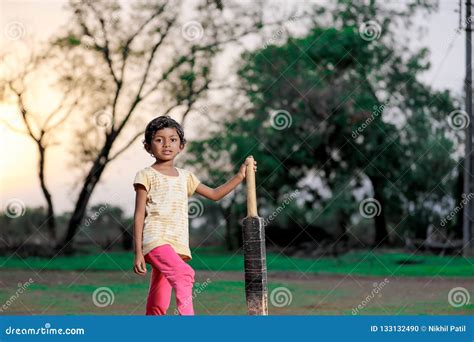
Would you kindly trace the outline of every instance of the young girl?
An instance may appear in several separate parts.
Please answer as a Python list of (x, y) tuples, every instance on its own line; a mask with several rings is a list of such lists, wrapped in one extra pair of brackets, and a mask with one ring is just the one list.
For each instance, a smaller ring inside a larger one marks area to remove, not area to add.
[(136, 194), (134, 221), (134, 231), (135, 251), (134, 272), (139, 275), (146, 275), (146, 262), (152, 266), (152, 273), (146, 307), (146, 315), (165, 315), (169, 306), (171, 297), (172, 287), (175, 291), (177, 309), (180, 315), (193, 315), (192, 292), (195, 272), (187, 262), (192, 259), (189, 247), (188, 214), (188, 197), (195, 192), (211, 200), (218, 201), (230, 192), (243, 181), (246, 175), (246, 166), (253, 161), (255, 172), (257, 167), (251, 156), (247, 158), (237, 174), (224, 184), (215, 189), (210, 188), (200, 182), (192, 172), (174, 167), (174, 158), (184, 149), (186, 142), (181, 125), (168, 116), (161, 116), (152, 120), (147, 126), (145, 132), (144, 146), (146, 150), (155, 160), (154, 164), (139, 171), (135, 176), (134, 183)]

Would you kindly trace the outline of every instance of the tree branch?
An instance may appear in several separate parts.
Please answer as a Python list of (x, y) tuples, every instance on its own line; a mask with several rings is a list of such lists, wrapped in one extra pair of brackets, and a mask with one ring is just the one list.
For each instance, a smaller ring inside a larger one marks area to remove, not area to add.
[(35, 141), (39, 142), (41, 137), (39, 138), (36, 137), (32, 130), (31, 124), (28, 120), (28, 112), (24, 103), (23, 98), (23, 93), (19, 91), (13, 86), (12, 82), (9, 82), (10, 89), (16, 94), (21, 115), (27, 129), (28, 133)]
[(116, 152), (113, 156), (108, 158), (109, 161), (116, 159), (116, 158), (130, 147), (130, 145), (134, 143), (136, 139), (143, 135), (144, 133), (144, 131), (137, 133), (132, 139), (131, 138), (127, 144), (126, 144)]
[(121, 84), (122, 79), (119, 81), (115, 73), (112, 60), (110, 56), (110, 43), (109, 43), (107, 31), (105, 25), (105, 21), (98, 11), (97, 10), (92, 4), (91, 2), (87, 2), (86, 5), (91, 8), (92, 12), (93, 11), (100, 23), (102, 31), (104, 38), (104, 47), (102, 47), (102, 50), (112, 76), (114, 80), (117, 85)]
[(0, 118), (0, 123), (2, 123), (6, 126), (11, 130), (21, 134), (23, 134), (27, 136), (31, 136), (29, 132), (28, 131), (24, 131), (17, 128), (9, 124), (8, 121), (1, 119)]

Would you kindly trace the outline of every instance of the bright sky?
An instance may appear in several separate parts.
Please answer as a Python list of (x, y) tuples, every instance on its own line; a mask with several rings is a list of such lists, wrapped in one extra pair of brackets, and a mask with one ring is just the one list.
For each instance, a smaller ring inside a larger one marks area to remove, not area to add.
[[(426, 24), (427, 30), (426, 35), (420, 40), (414, 40), (421, 46), (427, 46), (431, 52), (432, 69), (424, 77), (425, 81), (440, 89), (449, 89), (457, 94), (461, 94), (463, 85), (465, 56), (464, 43), (464, 31), (460, 34), (455, 32), (458, 27), (458, 14), (453, 11), (457, 8), (457, 0), (443, 0), (439, 12), (430, 17), (420, 17), (417, 22)], [(17, 198), (21, 200), (28, 206), (44, 205), (44, 199), (40, 189), (37, 174), (37, 156), (35, 144), (25, 136), (14, 133), (0, 125), (0, 142), (1, 146), (0, 165), (0, 198), (2, 209), (10, 199)], [(6, 38), (13, 22), (20, 22), (26, 36), (33, 35), (38, 39), (46, 38), (57, 30), (68, 19), (63, 7), (65, 1), (33, 0), (29, 1), (13, 0), (0, 0), (0, 52), (13, 48), (12, 42)], [(113, 203), (125, 209), (128, 214), (133, 214), (133, 189), (131, 184), (136, 171), (143, 167), (152, 163), (152, 159), (143, 149), (141, 144), (138, 140), (132, 147), (117, 160), (109, 165), (93, 195), (90, 204), (109, 201), (111, 194), (114, 198)], [(56, 212), (72, 210), (77, 191), (73, 191), (72, 186), (78, 174), (69, 173), (68, 161), (72, 158), (60, 147), (54, 147), (48, 156), (47, 171), (47, 183), (53, 195)], [(13, 123), (16, 108), (0, 103), (0, 112), (1, 118), (7, 117)], [(41, 99), (41, 89), (37, 96)]]

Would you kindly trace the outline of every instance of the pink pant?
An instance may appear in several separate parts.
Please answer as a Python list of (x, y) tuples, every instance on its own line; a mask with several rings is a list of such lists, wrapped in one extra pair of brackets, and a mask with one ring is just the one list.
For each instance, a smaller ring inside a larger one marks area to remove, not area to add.
[(152, 266), (152, 273), (146, 307), (146, 315), (165, 315), (170, 303), (172, 288), (174, 288), (175, 292), (177, 309), (180, 315), (194, 315), (192, 299), (192, 291), (195, 272), (174, 250), (168, 243), (157, 247), (145, 255), (145, 261)]

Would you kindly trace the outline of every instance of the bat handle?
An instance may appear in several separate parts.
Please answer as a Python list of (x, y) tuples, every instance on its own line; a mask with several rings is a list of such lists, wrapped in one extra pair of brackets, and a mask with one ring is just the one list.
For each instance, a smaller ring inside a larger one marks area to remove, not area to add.
[(257, 210), (256, 193), (256, 186), (254, 166), (253, 157), (249, 157), (251, 158), (251, 162), (247, 165), (246, 172), (247, 195), (247, 217), (254, 217), (258, 216)]

